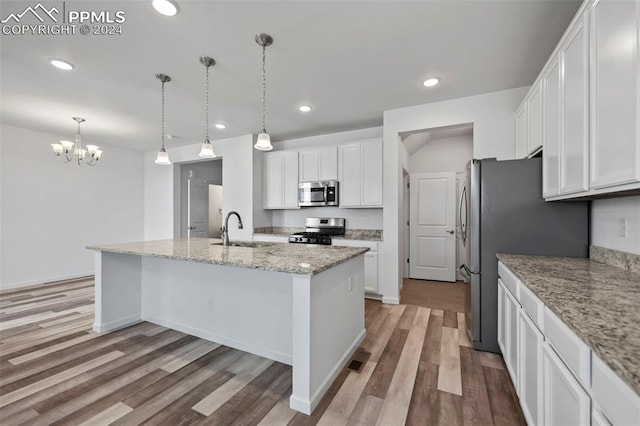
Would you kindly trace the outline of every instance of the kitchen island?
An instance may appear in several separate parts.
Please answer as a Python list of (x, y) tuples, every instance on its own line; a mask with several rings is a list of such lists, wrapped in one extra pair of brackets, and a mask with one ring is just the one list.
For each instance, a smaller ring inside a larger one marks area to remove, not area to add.
[(363, 248), (250, 242), (224, 248), (217, 239), (192, 238), (91, 246), (87, 248), (95, 251), (95, 321), (93, 327), (96, 332), (108, 332), (142, 321), (147, 321), (287, 364), (292, 365), (293, 383), (290, 407), (306, 414), (311, 413), (342, 368), (365, 337), (364, 318), (364, 253), (369, 249)]

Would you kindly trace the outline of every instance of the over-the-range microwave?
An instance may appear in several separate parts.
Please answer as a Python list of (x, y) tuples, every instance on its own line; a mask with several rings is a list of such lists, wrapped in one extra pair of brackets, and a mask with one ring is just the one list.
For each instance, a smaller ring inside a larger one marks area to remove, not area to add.
[(339, 183), (336, 181), (318, 181), (316, 182), (304, 182), (299, 184), (298, 193), (298, 204), (300, 207), (323, 206), (338, 206), (338, 195)]

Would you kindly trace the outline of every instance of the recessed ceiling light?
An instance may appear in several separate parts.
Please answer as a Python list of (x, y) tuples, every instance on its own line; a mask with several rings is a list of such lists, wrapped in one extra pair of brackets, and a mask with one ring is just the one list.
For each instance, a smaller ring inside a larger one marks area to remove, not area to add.
[(226, 129), (226, 124), (222, 123), (216, 123), (215, 126), (218, 129)]
[(50, 59), (50, 64), (59, 69), (67, 71), (70, 70), (74, 69), (76, 67), (71, 63), (63, 60), (57, 59)]
[(299, 111), (304, 112), (310, 112), (312, 109), (313, 108), (309, 105), (302, 105), (298, 107)]
[(426, 87), (433, 87), (439, 84), (440, 78), (436, 77), (431, 77), (433, 78), (429, 78), (424, 81), (423, 84)]
[(177, 14), (179, 9), (177, 4), (172, 0), (152, 0), (152, 5), (156, 11), (164, 15), (169, 16), (173, 16)]

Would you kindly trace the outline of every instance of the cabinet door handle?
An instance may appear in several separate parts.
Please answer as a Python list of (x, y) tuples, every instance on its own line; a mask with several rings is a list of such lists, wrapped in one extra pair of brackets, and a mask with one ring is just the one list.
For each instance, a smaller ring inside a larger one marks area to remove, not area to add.
[(453, 230), (447, 230), (446, 232), (453, 235), (455, 231)]

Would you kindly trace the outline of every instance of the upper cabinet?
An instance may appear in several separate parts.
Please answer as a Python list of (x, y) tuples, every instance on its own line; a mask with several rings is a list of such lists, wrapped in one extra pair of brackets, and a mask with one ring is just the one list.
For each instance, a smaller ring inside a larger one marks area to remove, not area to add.
[(640, 0), (597, 0), (592, 2), (591, 11), (591, 160), (590, 182), (592, 188), (602, 188), (622, 184), (640, 182), (640, 129), (639, 100), (640, 68), (638, 52), (638, 44), (640, 12)]
[(533, 88), (527, 101), (528, 118), (527, 135), (527, 155), (531, 154), (540, 149), (543, 144), (543, 111), (542, 88), (541, 80), (533, 87)]
[(516, 113), (516, 152), (520, 159), (534, 152), (540, 142), (543, 147), (543, 197), (552, 200), (592, 196), (640, 188), (640, 58), (638, 53), (640, 34), (640, 0), (588, 0), (583, 4), (552, 55)]
[(319, 148), (304, 150), (299, 152), (299, 182), (325, 181), (338, 180), (338, 171), (337, 146), (330, 146)]
[(338, 146), (338, 174), (340, 197), (340, 208), (382, 208), (382, 142), (379, 138), (346, 145)]
[(528, 131), (527, 126), (528, 122), (527, 111), (527, 102), (523, 102), (519, 108), (516, 113), (516, 158), (524, 158), (528, 155), (527, 148), (527, 137)]
[(264, 153), (264, 185), (263, 204), (265, 209), (299, 209), (297, 198), (298, 186), (298, 151), (277, 151), (273, 152)]

